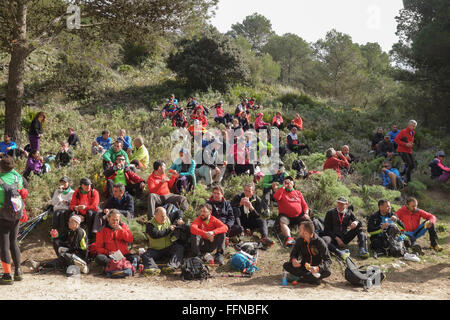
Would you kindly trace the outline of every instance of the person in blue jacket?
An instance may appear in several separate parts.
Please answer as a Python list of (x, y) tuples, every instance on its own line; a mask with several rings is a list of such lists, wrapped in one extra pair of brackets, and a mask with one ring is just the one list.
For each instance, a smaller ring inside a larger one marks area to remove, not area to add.
[(405, 179), (401, 176), (399, 171), (397, 168), (393, 168), (391, 163), (389, 162), (384, 162), (383, 164), (381, 173), (382, 181), (383, 186), (384, 186), (391, 189), (395, 189), (398, 187), (402, 187), (406, 186), (406, 184)]
[(174, 193), (181, 194), (182, 188), (189, 192), (195, 188), (196, 184), (196, 178), (195, 173), (196, 163), (192, 158), (187, 150), (181, 149), (179, 153), (179, 158), (175, 160), (171, 167), (169, 168), (169, 172), (172, 173), (177, 172), (179, 176), (174, 184), (175, 191), (173, 190)]
[(397, 145), (394, 140), (399, 133), (401, 131), (398, 129), (398, 125), (394, 124), (392, 127), (392, 129), (388, 134), (390, 137), (391, 142), (394, 143), (394, 147), (397, 148)]
[(6, 132), (4, 135), (4, 141), (0, 142), (0, 157), (7, 155), (13, 156), (15, 151), (13, 150), (17, 149), (17, 147), (16, 143), (12, 141), (12, 137), (10, 137)]
[(132, 149), (131, 138), (131, 137), (126, 135), (126, 131), (125, 129), (121, 129), (119, 132), (119, 138), (118, 136), (116, 140), (118, 140), (122, 141), (123, 144), (122, 149), (125, 151), (129, 150), (127, 149)]

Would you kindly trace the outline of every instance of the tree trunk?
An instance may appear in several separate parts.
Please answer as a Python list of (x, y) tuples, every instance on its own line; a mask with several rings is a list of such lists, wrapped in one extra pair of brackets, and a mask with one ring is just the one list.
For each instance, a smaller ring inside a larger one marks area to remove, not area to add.
[(17, 9), (18, 25), (14, 32), (14, 36), (8, 75), (8, 86), (6, 98), (5, 119), (5, 133), (11, 136), (16, 143), (20, 146), (22, 141), (21, 136), (21, 111), (23, 103), (24, 87), (24, 79), (26, 59), (30, 52), (29, 51), (26, 38), (26, 26), (27, 8), (26, 1), (22, 0), (19, 0)]

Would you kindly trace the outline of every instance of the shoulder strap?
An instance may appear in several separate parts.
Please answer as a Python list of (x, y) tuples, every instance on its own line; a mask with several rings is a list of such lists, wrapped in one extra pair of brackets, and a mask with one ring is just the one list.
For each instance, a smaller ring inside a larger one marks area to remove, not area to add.
[(0, 184), (3, 188), (4, 184), (5, 186), (6, 184), (2, 178), (0, 178)]

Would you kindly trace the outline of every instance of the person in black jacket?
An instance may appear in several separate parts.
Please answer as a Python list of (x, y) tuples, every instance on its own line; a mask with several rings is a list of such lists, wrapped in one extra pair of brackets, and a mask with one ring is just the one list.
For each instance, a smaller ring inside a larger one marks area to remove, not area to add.
[(118, 184), (114, 184), (113, 189), (113, 196), (109, 198), (106, 202), (104, 206), (103, 214), (105, 216), (109, 213), (111, 209), (116, 209), (129, 220), (129, 221), (133, 219), (134, 215), (134, 200), (132, 196), (125, 190), (125, 186), (119, 183)]
[(290, 273), (290, 281), (295, 280), (300, 282), (304, 282), (317, 285), (321, 283), (321, 279), (328, 278), (331, 274), (330, 268), (332, 261), (327, 246), (323, 239), (318, 236), (315, 232), (313, 221), (305, 221), (300, 224), (299, 233), (299, 237), (296, 241), (296, 243), (291, 252), (289, 262), (284, 263), (283, 268)]
[(275, 243), (272, 240), (268, 238), (268, 227), (266, 221), (260, 217), (263, 209), (262, 204), (262, 200), (255, 193), (255, 187), (253, 183), (249, 183), (244, 186), (244, 193), (235, 196), (231, 203), (236, 216), (240, 221), (242, 227), (246, 229), (246, 233), (251, 233), (256, 230), (261, 234), (261, 241), (264, 246), (269, 247)]
[(40, 139), (43, 135), (43, 133), (42, 124), (45, 122), (46, 116), (44, 112), (38, 112), (32, 121), (29, 130), (29, 137), (31, 150), (40, 150)]
[(395, 148), (394, 144), (393, 143), (390, 139), (390, 135), (385, 135), (384, 140), (378, 143), (378, 146), (376, 152), (376, 156), (379, 157), (384, 157), (390, 159), (394, 156)]
[(367, 229), (370, 236), (370, 248), (376, 252), (384, 251), (383, 249), (388, 246), (384, 243), (383, 235), (383, 231), (387, 230), (390, 224), (396, 224), (399, 230), (403, 230), (404, 226), (400, 219), (391, 212), (390, 201), (383, 199), (378, 201), (378, 208), (380, 209), (369, 217)]
[(75, 130), (72, 128), (68, 128), (68, 134), (69, 132), (68, 140), (69, 146), (73, 147), (75, 150), (77, 147), (78, 144), (81, 148), (81, 142), (79, 138), (75, 133)]
[(380, 127), (375, 134), (372, 139), (372, 144), (371, 146), (372, 150), (376, 151), (379, 143), (384, 139), (383, 129)]
[(220, 220), (228, 226), (228, 230), (227, 237), (234, 237), (239, 236), (243, 232), (243, 228), (240, 224), (239, 218), (236, 219), (231, 203), (224, 198), (224, 194), (223, 189), (219, 186), (215, 186), (213, 189), (213, 193), (211, 198), (206, 202), (212, 206), (212, 215)]
[(327, 212), (324, 222), (324, 236), (322, 237), (327, 244), (330, 252), (334, 253), (339, 256), (344, 260), (349, 256), (349, 250), (341, 250), (337, 248), (343, 249), (345, 245), (352, 241), (356, 237), (358, 237), (359, 252), (358, 256), (362, 258), (368, 258), (369, 254), (366, 247), (367, 238), (364, 232), (361, 222), (357, 220), (353, 212), (353, 208), (348, 206), (348, 200), (342, 196), (337, 199), (337, 207)]

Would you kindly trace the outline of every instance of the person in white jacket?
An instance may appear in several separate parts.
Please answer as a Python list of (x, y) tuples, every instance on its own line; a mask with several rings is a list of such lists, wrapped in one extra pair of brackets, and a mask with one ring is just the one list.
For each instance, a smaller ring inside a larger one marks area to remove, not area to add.
[(67, 233), (68, 222), (71, 213), (70, 208), (70, 203), (72, 199), (74, 192), (70, 186), (71, 180), (67, 177), (62, 177), (59, 182), (60, 182), (60, 186), (56, 190), (51, 200), (51, 204), (53, 208), (52, 221), (52, 229), (50, 232), (55, 250), (57, 252), (58, 243), (59, 236)]

